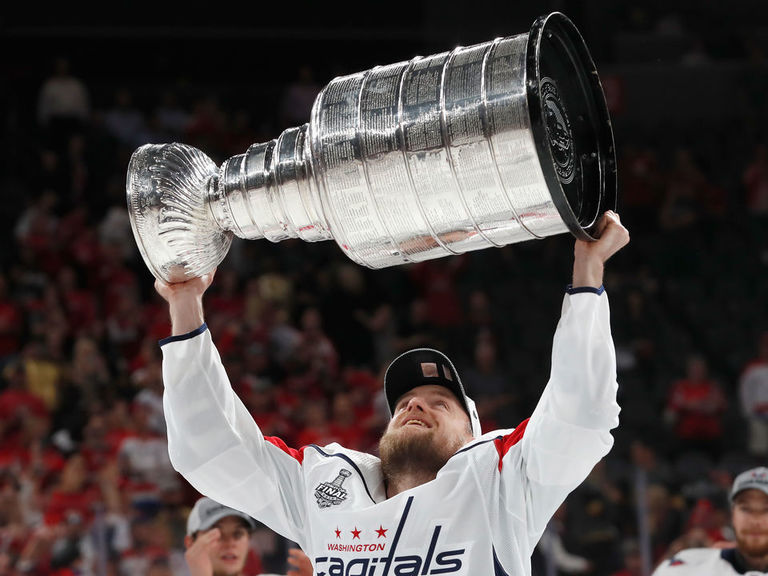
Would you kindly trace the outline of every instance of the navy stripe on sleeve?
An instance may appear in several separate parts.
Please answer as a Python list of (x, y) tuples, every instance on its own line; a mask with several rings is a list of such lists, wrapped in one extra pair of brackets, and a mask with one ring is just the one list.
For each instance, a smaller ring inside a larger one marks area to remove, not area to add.
[(207, 330), (207, 323), (203, 323), (201, 326), (194, 330), (184, 334), (171, 336), (162, 339), (158, 342), (161, 347), (168, 343), (186, 340), (197, 336)]
[(601, 295), (605, 290), (604, 286), (602, 285), (598, 288), (593, 287), (589, 286), (573, 287), (570, 283), (566, 288), (566, 292), (571, 295), (581, 293), (593, 293), (597, 295)]

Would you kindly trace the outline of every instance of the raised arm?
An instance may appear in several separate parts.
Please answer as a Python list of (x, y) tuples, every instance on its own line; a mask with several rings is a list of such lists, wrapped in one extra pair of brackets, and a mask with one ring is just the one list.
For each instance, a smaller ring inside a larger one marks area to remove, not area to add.
[(561, 316), (553, 340), (551, 367), (549, 380), (531, 417), (525, 427), (504, 439), (503, 447), (520, 441), (521, 450), (508, 449), (502, 468), (504, 498), (513, 500), (524, 485), (529, 544), (534, 547), (552, 515), (568, 494), (586, 478), (596, 463), (610, 451), (614, 441), (610, 431), (618, 425), (619, 406), (616, 401), (617, 390), (615, 353), (610, 328), (610, 314), (607, 295), (603, 286), (603, 269), (607, 260), (629, 242), (629, 235), (616, 214), (608, 211), (601, 219), (597, 231), (598, 240), (593, 242), (575, 241), (572, 284), (564, 298)]
[(173, 334), (162, 341), (164, 394), (163, 400), (167, 429), (169, 455), (174, 468), (199, 492), (221, 503), (246, 513), (271, 527), (286, 537), (303, 545), (305, 535), (300, 527), (304, 524), (302, 455), (287, 447), (279, 440), (263, 436), (252, 416), (233, 390), (204, 320), (203, 295), (214, 279), (212, 273), (183, 283), (169, 284), (157, 281), (156, 290), (168, 302)]

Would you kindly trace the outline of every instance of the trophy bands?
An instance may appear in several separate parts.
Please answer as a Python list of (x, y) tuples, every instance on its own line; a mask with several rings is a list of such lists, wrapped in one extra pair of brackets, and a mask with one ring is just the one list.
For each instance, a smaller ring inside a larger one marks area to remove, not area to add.
[(275, 140), (251, 145), (245, 153), (229, 158), (219, 167), (199, 149), (179, 143), (143, 145), (133, 153), (127, 172), (127, 202), (133, 232), (144, 261), (154, 276), (172, 284), (209, 273), (225, 258), (234, 235), (246, 239), (281, 240), (294, 237), (310, 242), (333, 239), (350, 259), (363, 266), (379, 268), (416, 262), (570, 232), (577, 238), (591, 240), (590, 232), (602, 212), (617, 206), (616, 160), (610, 116), (595, 65), (578, 30), (567, 16), (556, 12), (537, 18), (529, 32), (335, 78), (316, 97), (308, 124), (284, 130)]

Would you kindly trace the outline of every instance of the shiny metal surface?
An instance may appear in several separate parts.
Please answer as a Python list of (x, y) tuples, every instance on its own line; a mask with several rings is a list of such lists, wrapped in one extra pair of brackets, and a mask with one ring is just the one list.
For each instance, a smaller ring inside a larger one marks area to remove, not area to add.
[(538, 19), (527, 33), (389, 65), (331, 80), (316, 98), (308, 124), (286, 130), (273, 141), (254, 144), (243, 154), (231, 157), (217, 168), (203, 152), (182, 144), (146, 145), (135, 152), (128, 170), (127, 197), (134, 233), (145, 261), (155, 276), (174, 283), (210, 271), (225, 257), (233, 234), (246, 239), (319, 241), (333, 239), (350, 259), (372, 269), (404, 264), (571, 232), (578, 238), (591, 239), (589, 230), (603, 210), (616, 207), (616, 168), (611, 125), (597, 72), (579, 33), (565, 15), (553, 13)]
[(183, 282), (213, 269), (225, 256), (231, 244), (232, 234), (211, 217), (208, 188), (216, 186), (217, 166), (199, 150), (186, 146), (149, 144), (141, 147), (132, 156), (127, 173), (128, 208), (132, 229), (145, 262), (154, 276), (170, 282)]

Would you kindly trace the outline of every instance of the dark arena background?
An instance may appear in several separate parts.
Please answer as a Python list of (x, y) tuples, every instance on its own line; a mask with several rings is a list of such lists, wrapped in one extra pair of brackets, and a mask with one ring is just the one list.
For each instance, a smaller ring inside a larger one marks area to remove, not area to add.
[[(88, 8), (69, 3), (14, 2), (0, 9), (2, 46), (0, 216), (0, 575), (184, 575), (183, 540), (185, 516), (198, 494), (169, 466), (166, 450), (158, 340), (169, 334), (167, 314), (133, 240), (125, 204), (125, 175), (130, 154), (144, 142), (185, 142), (206, 152), (217, 163), (306, 122), (317, 91), (337, 76), (528, 31), (537, 16), (560, 10), (577, 24), (597, 65), (614, 122), (619, 178), (619, 213), (632, 234), (631, 243), (608, 263), (605, 284), (610, 297), (622, 411), (613, 450), (556, 513), (533, 557), (534, 574), (645, 575), (677, 549), (732, 540), (727, 492), (736, 473), (768, 461), (768, 433), (763, 420), (768, 389), (745, 389), (743, 374), (768, 362), (768, 18), (759, 0), (705, 1), (414, 2), (336, 2), (186, 4), (119, 2)], [(235, 241), (206, 299), (207, 320), (234, 386), (266, 434), (281, 436), (289, 446), (335, 442), (371, 452), (386, 421), (380, 390), (382, 370), (399, 351), (418, 344), (442, 348), (457, 364), (469, 392), (478, 402), (484, 429), (515, 426), (530, 414), (548, 377), (552, 337), (571, 268), (573, 237), (564, 235), (374, 272), (348, 261), (335, 243)], [(254, 536), (250, 572), (285, 573), (285, 549), (292, 545), (263, 526)], [(63, 62), (72, 78), (52, 99), (43, 88)]]

